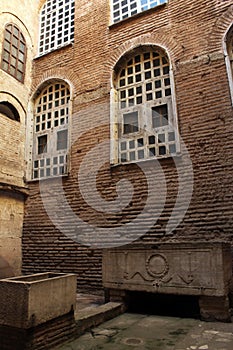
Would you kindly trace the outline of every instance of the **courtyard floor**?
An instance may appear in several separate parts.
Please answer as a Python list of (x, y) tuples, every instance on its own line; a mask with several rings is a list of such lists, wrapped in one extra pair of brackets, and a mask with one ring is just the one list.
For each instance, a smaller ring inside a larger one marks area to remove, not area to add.
[(132, 349), (139, 350), (145, 349), (152, 350), (210, 350), (233, 350), (233, 323), (222, 323), (204, 322), (194, 319), (161, 316), (126, 313), (106, 322), (86, 333), (79, 338), (71, 342), (56, 348), (60, 350), (97, 350), (101, 349), (118, 350), (128, 350)]

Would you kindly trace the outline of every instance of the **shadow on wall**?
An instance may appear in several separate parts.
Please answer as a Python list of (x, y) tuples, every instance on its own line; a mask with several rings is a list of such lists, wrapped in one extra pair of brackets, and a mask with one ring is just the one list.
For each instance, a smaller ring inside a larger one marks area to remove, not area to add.
[(14, 276), (14, 271), (13, 269), (9, 264), (4, 258), (0, 256), (0, 279), (6, 278)]

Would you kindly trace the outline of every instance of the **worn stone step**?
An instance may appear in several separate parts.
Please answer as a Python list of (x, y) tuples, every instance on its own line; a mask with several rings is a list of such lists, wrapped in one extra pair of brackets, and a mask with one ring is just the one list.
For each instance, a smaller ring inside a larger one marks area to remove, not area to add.
[(82, 335), (85, 331), (91, 329), (89, 328), (97, 326), (104, 322), (113, 318), (121, 314), (125, 311), (125, 307), (123, 303), (112, 302), (108, 302), (108, 303), (101, 305), (97, 307), (89, 307), (82, 310), (76, 312), (75, 315), (76, 326), (75, 335), (76, 337)]

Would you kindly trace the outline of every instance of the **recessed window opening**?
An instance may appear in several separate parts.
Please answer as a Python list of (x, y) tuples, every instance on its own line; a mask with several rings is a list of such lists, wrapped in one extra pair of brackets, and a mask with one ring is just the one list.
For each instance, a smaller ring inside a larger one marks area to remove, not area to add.
[(5, 28), (4, 35), (3, 43), (2, 54), (1, 68), (6, 72), (18, 80), (23, 83), (25, 74), (26, 54), (26, 42), (23, 35), (17, 26), (13, 24), (7, 24)]
[(59, 131), (57, 134), (57, 150), (62, 150), (67, 149), (67, 145), (68, 141), (67, 136), (68, 138), (68, 134), (67, 130), (62, 130), (64, 131)]
[(7, 102), (0, 102), (0, 114), (2, 114), (11, 119), (16, 121), (20, 121), (20, 117), (18, 112), (16, 108), (13, 105), (6, 101)]
[(44, 136), (39, 136), (38, 139), (38, 154), (42, 154), (47, 152), (47, 135), (42, 135)]
[(178, 134), (175, 110), (173, 103), (171, 78), (169, 61), (167, 56), (161, 49), (153, 50), (152, 47), (144, 47), (136, 50), (121, 59), (116, 68), (116, 90), (118, 102), (116, 111), (118, 124), (118, 163), (136, 162), (140, 160), (158, 158), (162, 158), (175, 155), (179, 149), (178, 140)]
[(126, 113), (128, 114), (123, 114), (124, 124), (124, 128), (123, 133), (126, 134), (133, 133), (138, 131), (138, 112), (136, 111), (137, 112)]
[(168, 125), (168, 112), (167, 105), (162, 105), (158, 106), (152, 107), (152, 127), (155, 128), (162, 127)]
[(69, 110), (70, 92), (68, 87), (65, 83), (57, 82), (58, 83), (53, 83), (44, 88), (36, 100), (34, 118), (34, 129), (32, 178), (37, 179), (67, 174), (68, 135), (69, 115)]

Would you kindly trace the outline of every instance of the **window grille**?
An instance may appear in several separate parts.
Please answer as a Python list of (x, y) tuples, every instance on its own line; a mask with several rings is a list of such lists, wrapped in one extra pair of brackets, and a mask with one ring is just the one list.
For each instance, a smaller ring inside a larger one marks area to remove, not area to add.
[(69, 107), (70, 94), (69, 89), (64, 83), (55, 83), (48, 86), (43, 90), (37, 99), (35, 106), (34, 127), (33, 172), (32, 179), (40, 179), (55, 176), (67, 174), (67, 162), (68, 140)]
[(13, 24), (7, 24), (5, 28), (4, 35), (2, 54), (2, 59), (1, 66), (3, 70), (18, 80), (23, 83), (25, 74), (26, 54), (26, 43), (24, 37), (18, 27)]
[(132, 16), (136, 14), (154, 7), (164, 4), (168, 2), (168, 0), (112, 0), (112, 19), (113, 23), (115, 23), (122, 20)]
[(128, 58), (127, 62), (122, 65), (117, 76), (116, 87), (118, 98), (118, 123), (119, 127), (118, 134), (118, 162), (122, 163), (148, 159), (167, 157), (176, 154), (179, 150), (177, 125), (172, 104), (172, 94), (169, 62), (167, 56), (162, 52), (156, 51), (150, 50), (145, 50)]
[(40, 27), (39, 34), (40, 32), (39, 43), (39, 55), (43, 55), (67, 44), (74, 41), (74, 24), (75, 0), (47, 0), (44, 5), (41, 11), (40, 18)]

